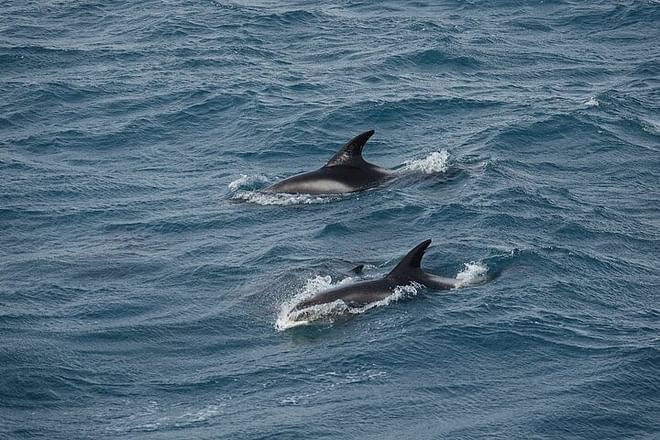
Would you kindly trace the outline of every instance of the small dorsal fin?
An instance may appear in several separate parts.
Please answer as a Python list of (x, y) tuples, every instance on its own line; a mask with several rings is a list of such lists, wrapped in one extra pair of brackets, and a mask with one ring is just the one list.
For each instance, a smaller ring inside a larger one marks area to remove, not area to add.
[(373, 130), (369, 130), (355, 137), (342, 146), (340, 150), (324, 165), (328, 167), (340, 165), (355, 164), (362, 161), (362, 150), (367, 140), (376, 132)]
[(361, 275), (363, 273), (365, 264), (361, 264), (351, 269), (351, 272), (357, 275)]
[(431, 243), (432, 239), (428, 239), (419, 244), (409, 252), (387, 276), (405, 282), (409, 277), (410, 272), (420, 269), (421, 261), (425, 251)]

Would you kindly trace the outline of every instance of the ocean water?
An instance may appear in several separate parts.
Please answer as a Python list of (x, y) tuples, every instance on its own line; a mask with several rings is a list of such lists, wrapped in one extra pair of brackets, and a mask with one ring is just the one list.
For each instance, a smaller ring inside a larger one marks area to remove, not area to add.
[[(656, 1), (424, 1), (252, 2), (3, 0), (0, 18), (0, 438), (7, 439), (395, 439), (658, 439), (660, 432), (660, 4)], [(356, 282), (350, 268), (365, 263), (365, 277), (383, 276), (412, 246), (429, 237), (434, 240), (422, 264), (429, 271), (463, 279), (462, 287), (440, 293), (409, 285), (387, 302), (341, 319), (290, 329), (278, 325), (294, 301), (339, 283)], [(259, 190), (283, 177), (322, 166), (349, 138), (373, 127), (377, 132), (364, 149), (366, 160), (400, 171), (399, 179), (366, 192), (336, 197), (265, 195)]]

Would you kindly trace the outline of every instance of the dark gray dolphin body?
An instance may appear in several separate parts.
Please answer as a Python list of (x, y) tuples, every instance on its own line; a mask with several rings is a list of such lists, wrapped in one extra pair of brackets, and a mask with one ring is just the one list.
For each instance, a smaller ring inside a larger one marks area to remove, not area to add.
[(425, 251), (432, 241), (429, 239), (419, 244), (406, 255), (392, 271), (383, 278), (375, 280), (356, 283), (321, 292), (295, 306), (288, 316), (293, 320), (306, 319), (306, 315), (301, 312), (311, 307), (323, 304), (328, 304), (340, 300), (350, 307), (362, 307), (371, 303), (383, 300), (393, 294), (396, 287), (409, 285), (414, 282), (434, 290), (447, 290), (457, 286), (459, 280), (452, 278), (447, 278), (424, 272), (420, 266)]
[(389, 178), (393, 177), (394, 173), (387, 169), (366, 162), (362, 156), (363, 148), (368, 139), (374, 134), (374, 130), (370, 130), (355, 137), (348, 142), (320, 169), (293, 176), (270, 186), (264, 191), (279, 193), (333, 194), (348, 193), (357, 191), (374, 186)]

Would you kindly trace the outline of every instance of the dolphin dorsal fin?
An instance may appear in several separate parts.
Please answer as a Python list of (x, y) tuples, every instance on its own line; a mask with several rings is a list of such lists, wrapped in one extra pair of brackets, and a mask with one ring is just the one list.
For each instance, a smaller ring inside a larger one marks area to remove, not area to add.
[(420, 270), (421, 261), (425, 251), (431, 243), (432, 239), (428, 239), (419, 244), (409, 252), (387, 276), (406, 283), (409, 279), (409, 274), (414, 271)]
[(363, 161), (362, 156), (362, 150), (367, 140), (376, 132), (373, 130), (369, 130), (355, 137), (342, 146), (340, 150), (324, 165), (328, 167), (340, 165), (355, 165), (360, 163)]
[(351, 272), (357, 275), (361, 275), (363, 273), (365, 264), (361, 264), (351, 269)]

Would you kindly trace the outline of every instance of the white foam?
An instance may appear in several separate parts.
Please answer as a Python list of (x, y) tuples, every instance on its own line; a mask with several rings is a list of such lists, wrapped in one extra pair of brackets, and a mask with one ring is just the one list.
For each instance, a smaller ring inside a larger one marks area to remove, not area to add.
[(388, 372), (371, 368), (367, 365), (365, 370), (363, 366), (359, 366), (357, 370), (351, 370), (341, 369), (336, 371), (332, 370), (325, 372), (317, 372), (318, 370), (312, 372), (317, 379), (314, 387), (304, 392), (299, 392), (295, 394), (284, 397), (279, 401), (281, 405), (303, 405), (308, 404), (319, 396), (327, 395), (328, 391), (335, 390), (343, 386), (349, 386), (354, 384), (363, 383), (374, 381), (379, 381), (388, 376)]
[(169, 407), (163, 407), (157, 402), (150, 402), (148, 406), (126, 417), (126, 424), (114, 425), (107, 430), (117, 432), (147, 432), (156, 431), (162, 429), (182, 428), (194, 426), (208, 421), (217, 418), (225, 413), (227, 404), (226, 402), (215, 402), (202, 407), (190, 406), (182, 403)]
[(458, 281), (455, 287), (456, 288), (478, 284), (487, 281), (487, 277), (488, 267), (482, 263), (473, 261), (468, 263), (464, 263), (464, 269), (455, 276)]
[(443, 173), (447, 171), (449, 167), (449, 159), (450, 155), (448, 151), (443, 149), (443, 150), (430, 153), (426, 158), (409, 161), (406, 161), (402, 169), (404, 171), (423, 172), (421, 173), (428, 174)]
[(258, 191), (237, 191), (230, 197), (234, 200), (241, 200), (266, 206), (267, 205), (280, 205), (284, 206), (295, 205), (326, 203), (337, 199), (337, 197), (325, 196), (317, 196), (306, 194), (265, 193)]
[(302, 325), (306, 325), (310, 321), (306, 320), (297, 321), (290, 318), (290, 312), (294, 307), (295, 305), (319, 292), (333, 288), (332, 278), (329, 276), (322, 276), (318, 275), (307, 280), (305, 285), (302, 290), (281, 305), (275, 325), (275, 328), (280, 331), (290, 328)]
[(597, 97), (592, 96), (582, 105), (585, 105), (587, 107), (595, 107), (599, 106), (599, 101), (595, 98)]
[(641, 126), (644, 131), (651, 134), (656, 135), (660, 134), (660, 121), (653, 121), (641, 119)]
[(372, 308), (387, 305), (405, 298), (409, 298), (417, 295), (419, 291), (423, 286), (414, 282), (410, 284), (402, 286), (397, 286), (392, 294), (380, 301), (375, 302), (367, 305), (362, 308), (357, 309), (357, 313), (361, 313)]

